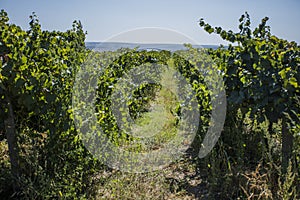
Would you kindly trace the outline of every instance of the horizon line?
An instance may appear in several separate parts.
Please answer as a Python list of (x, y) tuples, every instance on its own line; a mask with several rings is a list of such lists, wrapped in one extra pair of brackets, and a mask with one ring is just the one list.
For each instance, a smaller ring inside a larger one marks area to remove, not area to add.
[(222, 45), (224, 46), (228, 46), (228, 44), (193, 44), (186, 42), (188, 43), (160, 43), (156, 42), (150, 43), (152, 42), (147, 43), (139, 42), (127, 42), (111, 41), (85, 41), (85, 43), (112, 43), (129, 44), (153, 44), (170, 45), (181, 45), (188, 44), (195, 45), (204, 46), (202, 45), (209, 46), (218, 46)]

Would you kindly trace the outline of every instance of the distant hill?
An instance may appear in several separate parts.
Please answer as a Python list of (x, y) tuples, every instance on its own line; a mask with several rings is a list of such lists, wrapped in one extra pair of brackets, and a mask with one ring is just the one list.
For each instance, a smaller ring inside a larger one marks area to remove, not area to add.
[[(183, 44), (149, 44), (129, 43), (109, 42), (86, 42), (86, 46), (89, 50), (90, 49), (98, 51), (114, 51), (121, 48), (134, 48), (138, 47), (138, 49), (143, 50), (167, 50), (171, 51), (182, 50), (186, 49)], [(193, 47), (198, 48), (209, 48), (216, 49), (220, 46), (216, 45), (192, 45)]]

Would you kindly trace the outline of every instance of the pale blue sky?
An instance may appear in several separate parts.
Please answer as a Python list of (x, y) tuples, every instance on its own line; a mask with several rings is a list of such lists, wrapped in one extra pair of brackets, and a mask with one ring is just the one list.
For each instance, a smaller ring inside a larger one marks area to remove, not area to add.
[(157, 27), (171, 29), (182, 33), (192, 38), (199, 44), (225, 44), (217, 35), (210, 35), (200, 28), (198, 24), (198, 19), (203, 18), (213, 26), (220, 26), (226, 29), (237, 31), (238, 19), (247, 10), (252, 18), (252, 26), (255, 27), (263, 17), (267, 16), (270, 18), (269, 23), (272, 33), (282, 38), (300, 43), (300, 25), (299, 21), (300, 17), (300, 0), (187, 0), (85, 0), (87, 1), (71, 0), (0, 0), (0, 8), (8, 12), (10, 18), (10, 22), (17, 24), (26, 29), (28, 28), (29, 16), (33, 11), (38, 15), (43, 29), (64, 31), (71, 28), (72, 23), (75, 19), (81, 21), (85, 29), (88, 33), (86, 41), (103, 41), (110, 37), (119, 33), (133, 29), (144, 27)]

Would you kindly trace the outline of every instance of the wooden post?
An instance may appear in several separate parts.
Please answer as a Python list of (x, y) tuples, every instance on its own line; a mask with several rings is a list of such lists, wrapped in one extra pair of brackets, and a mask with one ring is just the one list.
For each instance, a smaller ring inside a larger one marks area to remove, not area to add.
[[(291, 159), (293, 147), (293, 135), (287, 128), (287, 123), (286, 118), (287, 117), (283, 116), (282, 121), (282, 172), (283, 176), (284, 176), (286, 175), (290, 159)], [(283, 178), (284, 180), (285, 178), (283, 177)]]
[(19, 161), (18, 147), (16, 134), (16, 130), (14, 118), (13, 105), (12, 107), (11, 101), (9, 97), (6, 97), (6, 99), (8, 111), (6, 120), (4, 122), (5, 126), (6, 136), (8, 144), (9, 154), (11, 166), (11, 172), (14, 179), (14, 190), (17, 191), (19, 190), (19, 185), (17, 179), (18, 179), (20, 174)]

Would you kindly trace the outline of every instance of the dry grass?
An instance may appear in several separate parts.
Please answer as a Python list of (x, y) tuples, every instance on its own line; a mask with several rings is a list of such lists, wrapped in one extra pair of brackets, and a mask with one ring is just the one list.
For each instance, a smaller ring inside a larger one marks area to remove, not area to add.
[(119, 171), (109, 170), (101, 172), (95, 178), (95, 185), (97, 183), (95, 199), (126, 199), (130, 200), (132, 199), (137, 200), (141, 199), (158, 200), (184, 199), (189, 200), (200, 199), (206, 195), (205, 184), (202, 180), (196, 169), (196, 165), (191, 160), (183, 159), (182, 160), (172, 164), (161, 171), (157, 171), (153, 172), (136, 174), (127, 173), (123, 173)]
[(270, 182), (269, 177), (267, 173), (263, 173), (261, 172), (262, 168), (260, 163), (254, 171), (247, 172), (241, 175), (246, 178), (247, 182), (246, 185), (242, 186), (243, 185), (240, 186), (247, 198), (247, 200), (251, 200), (253, 199), (257, 200), (262, 199), (273, 199), (272, 191), (271, 191), (269, 183)]

